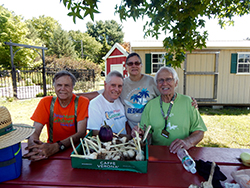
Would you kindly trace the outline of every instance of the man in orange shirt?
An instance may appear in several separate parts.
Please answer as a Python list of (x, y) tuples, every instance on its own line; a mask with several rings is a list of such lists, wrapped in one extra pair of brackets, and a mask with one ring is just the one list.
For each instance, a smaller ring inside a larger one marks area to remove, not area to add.
[[(28, 141), (28, 147), (25, 149), (30, 151), (22, 157), (35, 161), (47, 158), (52, 155), (70, 146), (70, 138), (71, 136), (74, 142), (79, 142), (80, 138), (84, 137), (86, 133), (86, 129), (88, 114), (88, 109), (89, 101), (87, 98), (80, 96), (78, 99), (74, 93), (73, 95), (73, 89), (76, 81), (76, 77), (67, 71), (60, 71), (54, 76), (53, 81), (57, 98), (51, 96), (47, 96), (42, 99), (39, 103), (34, 113), (31, 118), (34, 122), (35, 131)], [(39, 137), (43, 128), (45, 124), (47, 125), (48, 137), (47, 143), (44, 143), (39, 140)]]

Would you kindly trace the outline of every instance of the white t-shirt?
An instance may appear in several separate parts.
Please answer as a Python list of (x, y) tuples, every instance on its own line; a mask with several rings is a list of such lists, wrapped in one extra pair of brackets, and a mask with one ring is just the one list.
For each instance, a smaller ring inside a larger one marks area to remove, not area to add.
[(126, 134), (126, 130), (125, 127), (127, 119), (125, 115), (124, 107), (119, 98), (114, 101), (114, 103), (112, 103), (106, 100), (102, 94), (100, 94), (89, 102), (88, 115), (89, 115), (87, 125), (87, 129), (94, 130), (100, 130), (100, 126), (104, 125), (104, 119), (109, 126), (113, 125), (112, 130), (114, 133), (118, 133), (123, 128), (125, 129), (120, 133), (122, 134)]

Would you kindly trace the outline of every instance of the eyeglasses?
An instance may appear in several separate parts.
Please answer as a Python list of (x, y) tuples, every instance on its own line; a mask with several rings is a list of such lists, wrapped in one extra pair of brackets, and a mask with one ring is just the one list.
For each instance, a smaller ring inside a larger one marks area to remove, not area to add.
[(171, 83), (174, 79), (175, 78), (168, 78), (164, 79), (158, 79), (157, 82), (159, 84), (163, 84), (166, 80), (167, 83)]
[(140, 62), (127, 62), (129, 63), (125, 63), (129, 66), (133, 66), (134, 65), (138, 66), (142, 63)]

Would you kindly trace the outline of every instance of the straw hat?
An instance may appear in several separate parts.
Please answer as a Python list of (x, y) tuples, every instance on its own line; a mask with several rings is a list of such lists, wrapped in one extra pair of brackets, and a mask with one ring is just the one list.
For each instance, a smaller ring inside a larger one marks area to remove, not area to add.
[(12, 124), (11, 117), (11, 116), (7, 108), (3, 106), (0, 106), (0, 149), (8, 147), (20, 142), (25, 139), (32, 135), (35, 130), (34, 127), (24, 124)]

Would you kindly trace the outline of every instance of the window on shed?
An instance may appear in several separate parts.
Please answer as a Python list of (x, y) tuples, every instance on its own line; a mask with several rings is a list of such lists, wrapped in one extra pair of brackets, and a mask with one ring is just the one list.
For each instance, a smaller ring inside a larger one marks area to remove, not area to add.
[(160, 68), (160, 67), (164, 66), (166, 61), (165, 58), (165, 53), (152, 53), (151, 58), (152, 65), (151, 63), (152, 69), (151, 68), (152, 72), (152, 73), (156, 73)]
[(250, 53), (238, 53), (238, 67), (237, 72), (240, 73), (250, 73)]
[(248, 52), (240, 52), (232, 54), (231, 55), (231, 73), (250, 73), (250, 53)]
[(237, 74), (246, 73), (250, 73), (250, 52), (237, 52), (239, 53), (231, 54), (231, 73), (239, 73)]

